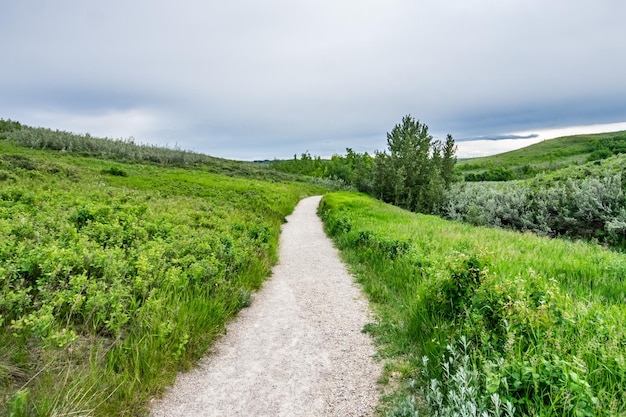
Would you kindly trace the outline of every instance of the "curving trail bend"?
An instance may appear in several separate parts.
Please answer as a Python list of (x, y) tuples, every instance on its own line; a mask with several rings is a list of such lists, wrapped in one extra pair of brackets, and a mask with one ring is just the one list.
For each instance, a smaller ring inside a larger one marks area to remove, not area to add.
[(212, 352), (192, 371), (179, 375), (175, 384), (162, 400), (156, 401), (151, 412), (154, 417), (199, 416), (372, 416), (379, 397), (377, 381), (382, 368), (371, 359), (375, 351), (369, 336), (361, 332), (369, 317), (368, 304), (339, 259), (337, 251), (325, 234), (316, 212), (321, 196), (305, 198), (297, 206), (282, 229), (279, 250), (279, 262), (273, 270), (273, 275), (256, 294), (250, 307), (241, 311), (236, 319), (227, 326), (227, 334), (217, 342)]

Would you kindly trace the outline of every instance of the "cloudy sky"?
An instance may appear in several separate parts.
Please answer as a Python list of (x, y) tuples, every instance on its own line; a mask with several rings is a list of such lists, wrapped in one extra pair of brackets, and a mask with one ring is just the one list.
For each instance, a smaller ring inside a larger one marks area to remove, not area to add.
[(306, 151), (322, 157), (344, 152), (346, 147), (369, 152), (386, 148), (386, 133), (408, 113), (427, 124), (436, 139), (451, 133), (459, 144), (459, 157), (497, 152), (567, 132), (626, 129), (626, 0), (179, 0), (175, 1), (155, 0), (9, 0), (0, 2), (0, 46), (4, 54), (0, 66), (0, 118), (17, 120), (26, 124), (114, 138), (134, 137), (138, 142), (173, 146), (233, 159), (268, 159), (289, 157)]

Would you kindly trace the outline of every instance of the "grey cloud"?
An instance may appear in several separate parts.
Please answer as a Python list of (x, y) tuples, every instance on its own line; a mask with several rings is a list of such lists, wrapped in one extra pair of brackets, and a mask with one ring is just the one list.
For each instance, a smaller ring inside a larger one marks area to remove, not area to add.
[[(626, 84), (622, 81), (626, 62), (626, 28), (621, 21), (626, 12), (626, 3), (609, 0), (590, 2), (557, 0), (548, 3), (537, 1), (444, 0), (433, 2), (359, 0), (343, 1), (236, 0), (228, 2), (185, 0), (175, 2), (137, 0), (99, 2), (41, 0), (33, 2), (4, 2), (0, 7), (0, 45), (11, 57), (0, 68), (0, 117), (19, 117), (24, 123), (36, 124), (44, 120), (36, 115), (46, 112), (46, 122), (73, 112), (95, 116), (114, 110), (152, 115), (150, 125), (126, 134), (157, 143), (172, 143), (221, 156), (238, 154), (287, 156), (308, 150), (315, 154), (342, 152), (346, 146), (371, 151), (385, 147), (385, 134), (408, 112), (428, 124), (436, 137), (451, 133), (457, 138), (500, 137), (512, 132), (558, 126), (626, 121)], [(71, 131), (74, 126), (53, 126)]]

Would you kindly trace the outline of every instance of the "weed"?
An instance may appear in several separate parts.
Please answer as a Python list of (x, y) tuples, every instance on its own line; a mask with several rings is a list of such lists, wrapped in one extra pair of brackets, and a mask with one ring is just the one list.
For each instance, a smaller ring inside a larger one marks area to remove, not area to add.
[(418, 389), (415, 379), (409, 382), (410, 390), (417, 391), (415, 395), (407, 395), (402, 399), (387, 413), (387, 417), (418, 417), (421, 411), (423, 416), (444, 417), (450, 416), (503, 417), (514, 417), (516, 409), (512, 402), (508, 400), (502, 400), (500, 394), (484, 387), (489, 384), (489, 375), (480, 372), (470, 360), (469, 342), (462, 336), (457, 347), (449, 344), (441, 361), (441, 370), (439, 379), (431, 373), (428, 356), (422, 357), (422, 368), (421, 372), (424, 381), (429, 381), (424, 387)]

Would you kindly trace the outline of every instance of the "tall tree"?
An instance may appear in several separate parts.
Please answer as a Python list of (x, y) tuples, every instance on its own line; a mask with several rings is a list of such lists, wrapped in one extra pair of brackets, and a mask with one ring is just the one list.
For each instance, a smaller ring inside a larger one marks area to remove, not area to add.
[(446, 187), (449, 187), (454, 180), (455, 176), (454, 169), (457, 161), (456, 154), (457, 147), (453, 138), (449, 133), (443, 146), (443, 149), (441, 173), (443, 179)]
[(441, 203), (442, 195), (445, 188), (453, 178), (455, 145), (452, 136), (448, 135), (445, 145), (435, 140), (428, 132), (428, 126), (408, 115), (387, 134), (387, 142), (389, 154), (385, 152), (377, 154), (375, 159), (373, 191), (379, 198), (413, 211), (429, 213), (437, 212)]

